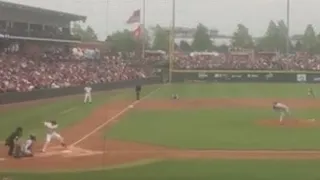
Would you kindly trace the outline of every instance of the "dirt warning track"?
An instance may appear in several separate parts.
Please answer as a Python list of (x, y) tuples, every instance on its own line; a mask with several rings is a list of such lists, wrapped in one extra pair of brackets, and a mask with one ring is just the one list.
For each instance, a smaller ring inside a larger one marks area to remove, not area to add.
[[(70, 128), (64, 130), (62, 133), (70, 146), (68, 150), (55, 145), (49, 148), (48, 152), (44, 153), (37, 153), (36, 157), (27, 159), (18, 160), (7, 158), (5, 149), (0, 147), (0, 169), (19, 169), (23, 170), (27, 169), (34, 170), (70, 169), (77, 168), (91, 168), (109, 165), (117, 165), (144, 160), (155, 159), (246, 159), (320, 159), (320, 151), (273, 151), (261, 150), (257, 151), (215, 150), (182, 150), (172, 149), (164, 147), (138, 143), (109, 140), (103, 140), (100, 130), (112, 126), (121, 116), (131, 109), (128, 105), (134, 105), (134, 108), (149, 109), (185, 109), (206, 108), (229, 107), (270, 107), (274, 99), (201, 99), (179, 100), (175, 101), (169, 100), (155, 100), (143, 99), (142, 101), (124, 102), (124, 101), (105, 105), (97, 109), (87, 118), (78, 124)], [(320, 107), (320, 101), (316, 100), (292, 99), (283, 99), (280, 101), (289, 104), (291, 108), (316, 108)], [(261, 122), (268, 125), (267, 121)]]

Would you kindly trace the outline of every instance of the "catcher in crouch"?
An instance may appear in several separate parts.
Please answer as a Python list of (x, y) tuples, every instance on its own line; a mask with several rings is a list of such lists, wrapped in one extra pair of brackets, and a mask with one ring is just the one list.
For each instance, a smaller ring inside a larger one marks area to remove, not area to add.
[(289, 107), (286, 105), (282, 103), (276, 102), (274, 102), (273, 105), (273, 110), (280, 113), (280, 120), (279, 118), (281, 125), (283, 122), (283, 120), (286, 115), (289, 115), (290, 111), (289, 112)]
[(17, 158), (32, 157), (34, 156), (33, 149), (34, 144), (36, 141), (36, 136), (31, 134), (28, 139), (27, 139), (25, 143), (23, 143), (16, 145), (15, 153), (14, 157)]

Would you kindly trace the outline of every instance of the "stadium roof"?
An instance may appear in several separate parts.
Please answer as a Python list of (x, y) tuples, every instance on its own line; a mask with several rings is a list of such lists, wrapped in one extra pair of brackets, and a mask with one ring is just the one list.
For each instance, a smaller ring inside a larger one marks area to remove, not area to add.
[(67, 13), (59, 11), (52, 10), (36, 7), (34, 7), (26, 5), (14, 3), (9, 2), (0, 0), (0, 8), (8, 8), (15, 9), (19, 11), (22, 10), (31, 12), (36, 13), (48, 15), (53, 16), (58, 16), (62, 18), (68, 19), (70, 21), (86, 21), (87, 17), (85, 16), (75, 14)]

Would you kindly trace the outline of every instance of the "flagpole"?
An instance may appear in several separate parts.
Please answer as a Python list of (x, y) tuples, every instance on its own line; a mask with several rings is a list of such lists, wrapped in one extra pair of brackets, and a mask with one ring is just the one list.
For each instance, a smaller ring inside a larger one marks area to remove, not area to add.
[(109, 26), (109, 0), (106, 0), (106, 39), (108, 38), (109, 32), (109, 28), (108, 30)]
[(146, 39), (145, 32), (145, 27), (146, 17), (145, 19), (146, 11), (146, 0), (143, 0), (142, 5), (142, 12), (143, 10), (142, 19), (142, 52), (141, 57), (144, 61), (145, 57), (145, 43)]
[(171, 83), (172, 79), (172, 72), (174, 56), (175, 48), (175, 17), (176, 19), (175, 15), (176, 13), (175, 11), (176, 7), (175, 9), (176, 3), (175, 5), (175, 0), (172, 0), (172, 22), (170, 35), (169, 46), (169, 83)]

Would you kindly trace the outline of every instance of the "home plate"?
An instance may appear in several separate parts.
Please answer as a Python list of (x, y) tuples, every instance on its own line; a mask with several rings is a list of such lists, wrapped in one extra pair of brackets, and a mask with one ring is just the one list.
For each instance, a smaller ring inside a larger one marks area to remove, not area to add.
[(5, 158), (0, 158), (0, 161), (5, 161)]
[(60, 151), (63, 153), (72, 153), (72, 150), (62, 150), (64, 151)]

